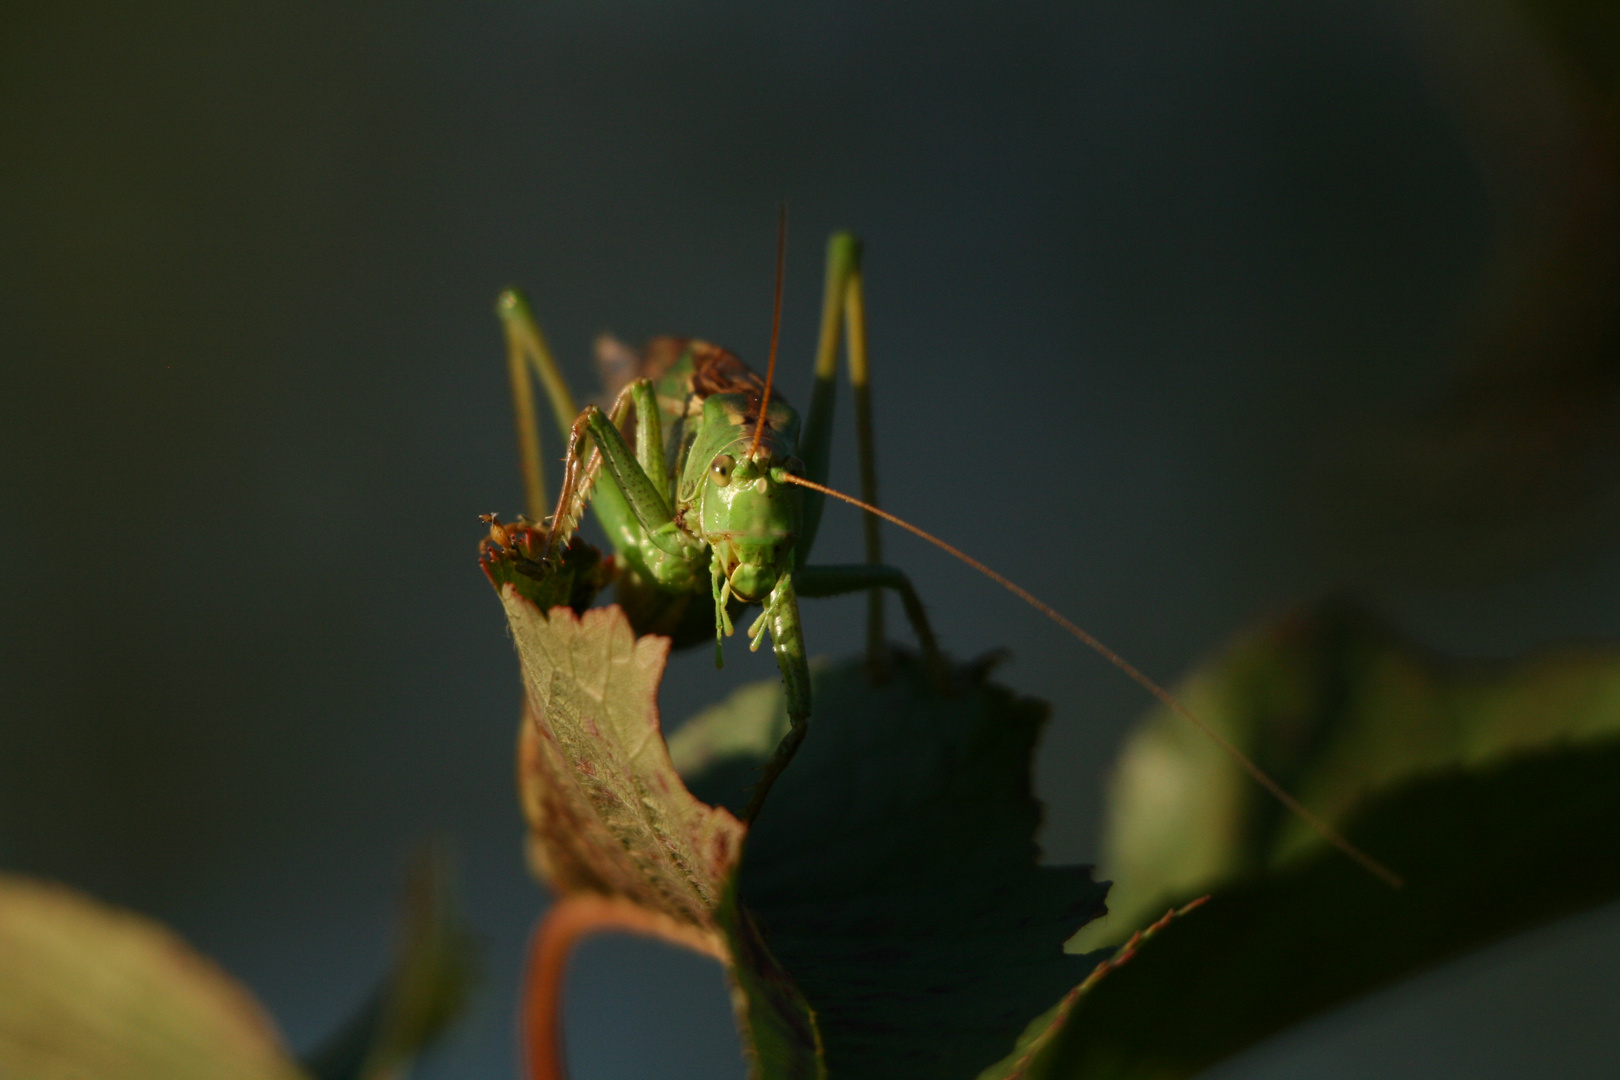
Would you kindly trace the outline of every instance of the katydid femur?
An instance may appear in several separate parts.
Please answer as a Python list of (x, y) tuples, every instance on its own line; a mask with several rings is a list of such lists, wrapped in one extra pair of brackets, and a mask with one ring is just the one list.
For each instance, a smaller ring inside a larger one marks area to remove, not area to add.
[[(1393, 886), (1401, 880), (1312, 813), (1165, 690), (1098, 640), (1015, 584), (936, 537), (877, 508), (859, 243), (841, 232), (829, 242), (825, 291), (811, 405), (804, 420), (772, 390), (781, 305), (782, 247), (779, 236), (770, 365), (764, 380), (725, 349), (694, 339), (656, 338), (639, 358), (615, 343), (599, 344), (604, 367), (627, 374), (608, 413), (593, 405), (578, 411), (523, 297), (515, 291), (504, 292), (496, 305), (505, 328), (529, 514), (538, 519), (545, 504), (529, 366), (542, 385), (567, 444), (563, 484), (548, 528), (548, 557), (570, 541), (588, 502), (615, 549), (620, 601), (639, 610), (637, 622), (689, 644), (712, 627), (718, 651), (739, 606), (758, 604), (762, 610), (748, 631), (754, 650), (768, 631), (784, 684), (790, 728), (764, 767), (744, 816), (750, 821), (805, 736), (811, 712), (810, 677), (796, 600), (869, 590), (868, 665), (876, 679), (886, 670), (882, 589), (897, 591), (930, 670), (943, 685), (947, 671), (917, 593), (903, 572), (882, 562), (878, 520), (885, 519), (948, 551), (1036, 607), (1214, 740), (1246, 772), (1329, 842)], [(855, 401), (862, 499), (826, 487), (840, 336), (845, 337)], [(818, 566), (807, 562), (827, 495), (866, 510), (866, 563)]]

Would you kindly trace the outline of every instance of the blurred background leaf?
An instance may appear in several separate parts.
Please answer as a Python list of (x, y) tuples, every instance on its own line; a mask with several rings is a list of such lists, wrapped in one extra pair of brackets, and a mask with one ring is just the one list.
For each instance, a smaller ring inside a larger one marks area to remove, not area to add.
[(1335, 853), (1255, 786), (1185, 720), (1161, 710), (1146, 716), (1116, 765), (1107, 845), (1110, 872), (1118, 877), (1109, 920), (1085, 928), (1072, 948), (1118, 940), (1168, 907), (1212, 890), (1215, 898), (1078, 1001), (1061, 1032), (1047, 1041), (1028, 1077), (1187, 1077), (1263, 1037), (1353, 996), (1507, 934), (1620, 897), (1620, 651), (1610, 645), (1546, 650), (1516, 661), (1450, 661), (1413, 646), (1353, 607), (1331, 605), (1294, 615), (1244, 637), (1182, 684), (1177, 696), (1304, 801), (1407, 879), (1402, 890), (1390, 890)]
[[(1443, 4), (1462, 32), (1431, 41), (1454, 67), (1478, 61), (1460, 56), (1479, 43), (1481, 25), (1507, 23), (1545, 48), (1541, 78), (1565, 110), (1561, 123), (1547, 126), (1542, 147), (1516, 152), (1547, 159), (1506, 164), (1504, 186), (1524, 183), (1533, 172), (1551, 171), (1556, 195), (1529, 209), (1505, 209), (1503, 236), (1491, 278), (1452, 348), (1454, 373), (1421, 406), (1362, 425), (1304, 501), (1319, 515), (1322, 541), (1357, 582), (1388, 581), (1451, 588), (1491, 584), (1541, 571), (1550, 564), (1589, 563), (1620, 540), (1620, 83), (1620, 18), (1614, 5), (1595, 0), (1466, 0)], [(1467, 99), (1468, 120), (1482, 135), (1479, 154), (1500, 153), (1501, 129), (1531, 91), (1520, 81), (1487, 90), (1462, 84), (1450, 93)]]
[(104, 905), (67, 887), (13, 875), (0, 876), (0, 1075), (21, 1080), (206, 1080), (228, 1076), (251, 1080), (309, 1080), (282, 1044), (267, 1014), (247, 990), (161, 925), (134, 913)]
[[(1620, 736), (1620, 648), (1604, 645), (1547, 649), (1513, 661), (1456, 661), (1416, 646), (1354, 606), (1331, 604), (1295, 613), (1242, 636), (1179, 685), (1177, 696), (1314, 810), (1333, 822), (1343, 822), (1370, 800), (1424, 775), (1486, 768), (1528, 751), (1593, 743)], [(1270, 872), (1317, 846), (1319, 839), (1232, 765), (1218, 748), (1181, 718), (1159, 709), (1143, 718), (1114, 767), (1103, 866), (1116, 880), (1106, 932), (1099, 923), (1086, 932), (1094, 945), (1102, 932), (1120, 940), (1168, 906), (1247, 875)], [(1572, 815), (1560, 827), (1574, 833), (1603, 825)], [(1493, 861), (1488, 847), (1475, 853), (1481, 862)]]
[(268, 1016), (250, 992), (164, 926), (148, 918), (104, 904), (65, 886), (14, 875), (0, 875), (0, 1075), (10, 1080), (206, 1080), (225, 1076), (253, 1080), (398, 1080), (463, 1010), (471, 980), (471, 948), (451, 896), (452, 876), (444, 850), (428, 848), (418, 857), (410, 876), (393, 972), (358, 1015), (305, 1071), (285, 1049)]
[(1321, 850), (1218, 890), (1208, 903), (1173, 926), (1077, 1001), (1063, 1027), (1044, 1044), (1021, 1076), (1031, 1080), (1166, 1080), (1192, 1076), (1259, 1040), (1350, 998), (1504, 936), (1620, 896), (1620, 741), (1613, 738), (1574, 746), (1555, 745), (1408, 779), (1369, 797), (1345, 826), (1350, 838), (1406, 872), (1405, 888), (1392, 891), (1341, 857)]

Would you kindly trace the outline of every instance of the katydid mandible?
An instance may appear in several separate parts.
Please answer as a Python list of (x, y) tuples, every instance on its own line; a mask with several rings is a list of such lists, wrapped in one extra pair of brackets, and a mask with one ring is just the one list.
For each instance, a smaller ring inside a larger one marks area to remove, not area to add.
[[(935, 679), (943, 688), (947, 671), (917, 592), (903, 572), (882, 562), (878, 518), (902, 527), (989, 576), (1067, 630), (1216, 742), (1244, 771), (1323, 837), (1376, 876), (1397, 887), (1401, 880), (1297, 801), (1245, 755), (1119, 654), (1019, 586), (942, 540), (877, 508), (859, 243), (846, 232), (831, 237), (811, 405), (805, 420), (772, 390), (781, 311), (783, 243), (779, 220), (775, 306), (768, 371), (764, 379), (723, 348), (693, 339), (657, 338), (638, 359), (613, 342), (605, 346), (612, 366), (635, 370), (606, 413), (594, 405), (578, 410), (524, 298), (510, 289), (496, 303), (506, 333), (519, 440), (530, 513), (538, 518), (545, 501), (528, 368), (532, 365), (567, 442), (563, 485), (548, 527), (547, 554), (552, 557), (572, 536), (588, 503), (614, 546), (620, 598), (636, 603), (681, 644), (692, 643), (692, 626), (712, 610), (716, 649), (733, 630), (732, 611), (757, 603), (762, 610), (747, 632), (755, 650), (768, 632), (783, 681), (790, 728), (762, 770), (744, 817), (751, 821), (806, 734), (813, 704), (797, 599), (869, 590), (868, 665), (877, 678), (885, 666), (882, 589), (896, 591)], [(862, 500), (826, 487), (840, 335), (844, 335), (855, 397)], [(827, 495), (866, 511), (866, 563), (818, 566), (807, 562)]]

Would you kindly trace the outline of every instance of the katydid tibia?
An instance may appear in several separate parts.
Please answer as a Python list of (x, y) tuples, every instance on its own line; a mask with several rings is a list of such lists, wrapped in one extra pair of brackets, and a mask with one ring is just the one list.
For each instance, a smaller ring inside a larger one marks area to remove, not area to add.
[[(613, 545), (620, 600), (642, 613), (637, 623), (670, 634), (680, 646), (714, 633), (717, 651), (741, 608), (757, 604), (761, 611), (747, 631), (754, 650), (768, 632), (784, 684), (790, 728), (764, 767), (744, 816), (751, 821), (805, 736), (812, 709), (809, 672), (797, 599), (869, 591), (868, 665), (880, 679), (888, 656), (883, 627), (883, 589), (896, 591), (928, 664), (943, 688), (948, 673), (916, 590), (903, 572), (882, 562), (878, 519), (888, 520), (952, 554), (997, 581), (1063, 627), (1217, 742), (1245, 771), (1328, 841), (1392, 886), (1401, 880), (1308, 810), (1165, 690), (1091, 635), (1013, 583), (945, 542), (877, 508), (859, 245), (848, 233), (831, 237), (812, 401), (804, 418), (772, 391), (781, 302), (782, 246), (779, 238), (770, 367), (763, 379), (732, 354), (705, 341), (658, 338), (638, 357), (611, 340), (598, 344), (604, 368), (623, 375), (610, 409), (577, 409), (524, 299), (515, 291), (504, 292), (496, 305), (506, 331), (519, 441), (530, 514), (538, 519), (545, 505), (529, 367), (539, 379), (567, 443), (563, 484), (547, 530), (546, 555), (553, 558), (572, 537), (588, 503)], [(855, 405), (863, 499), (826, 487), (840, 336), (845, 338)], [(866, 511), (866, 563), (816, 567), (808, 559), (828, 495)]]

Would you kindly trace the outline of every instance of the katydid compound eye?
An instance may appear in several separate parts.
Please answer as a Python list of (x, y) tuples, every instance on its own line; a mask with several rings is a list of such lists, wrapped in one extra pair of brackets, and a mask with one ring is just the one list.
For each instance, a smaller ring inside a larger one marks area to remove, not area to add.
[(710, 480), (718, 486), (726, 486), (730, 481), (735, 462), (733, 457), (729, 455), (721, 454), (711, 463), (710, 474)]

